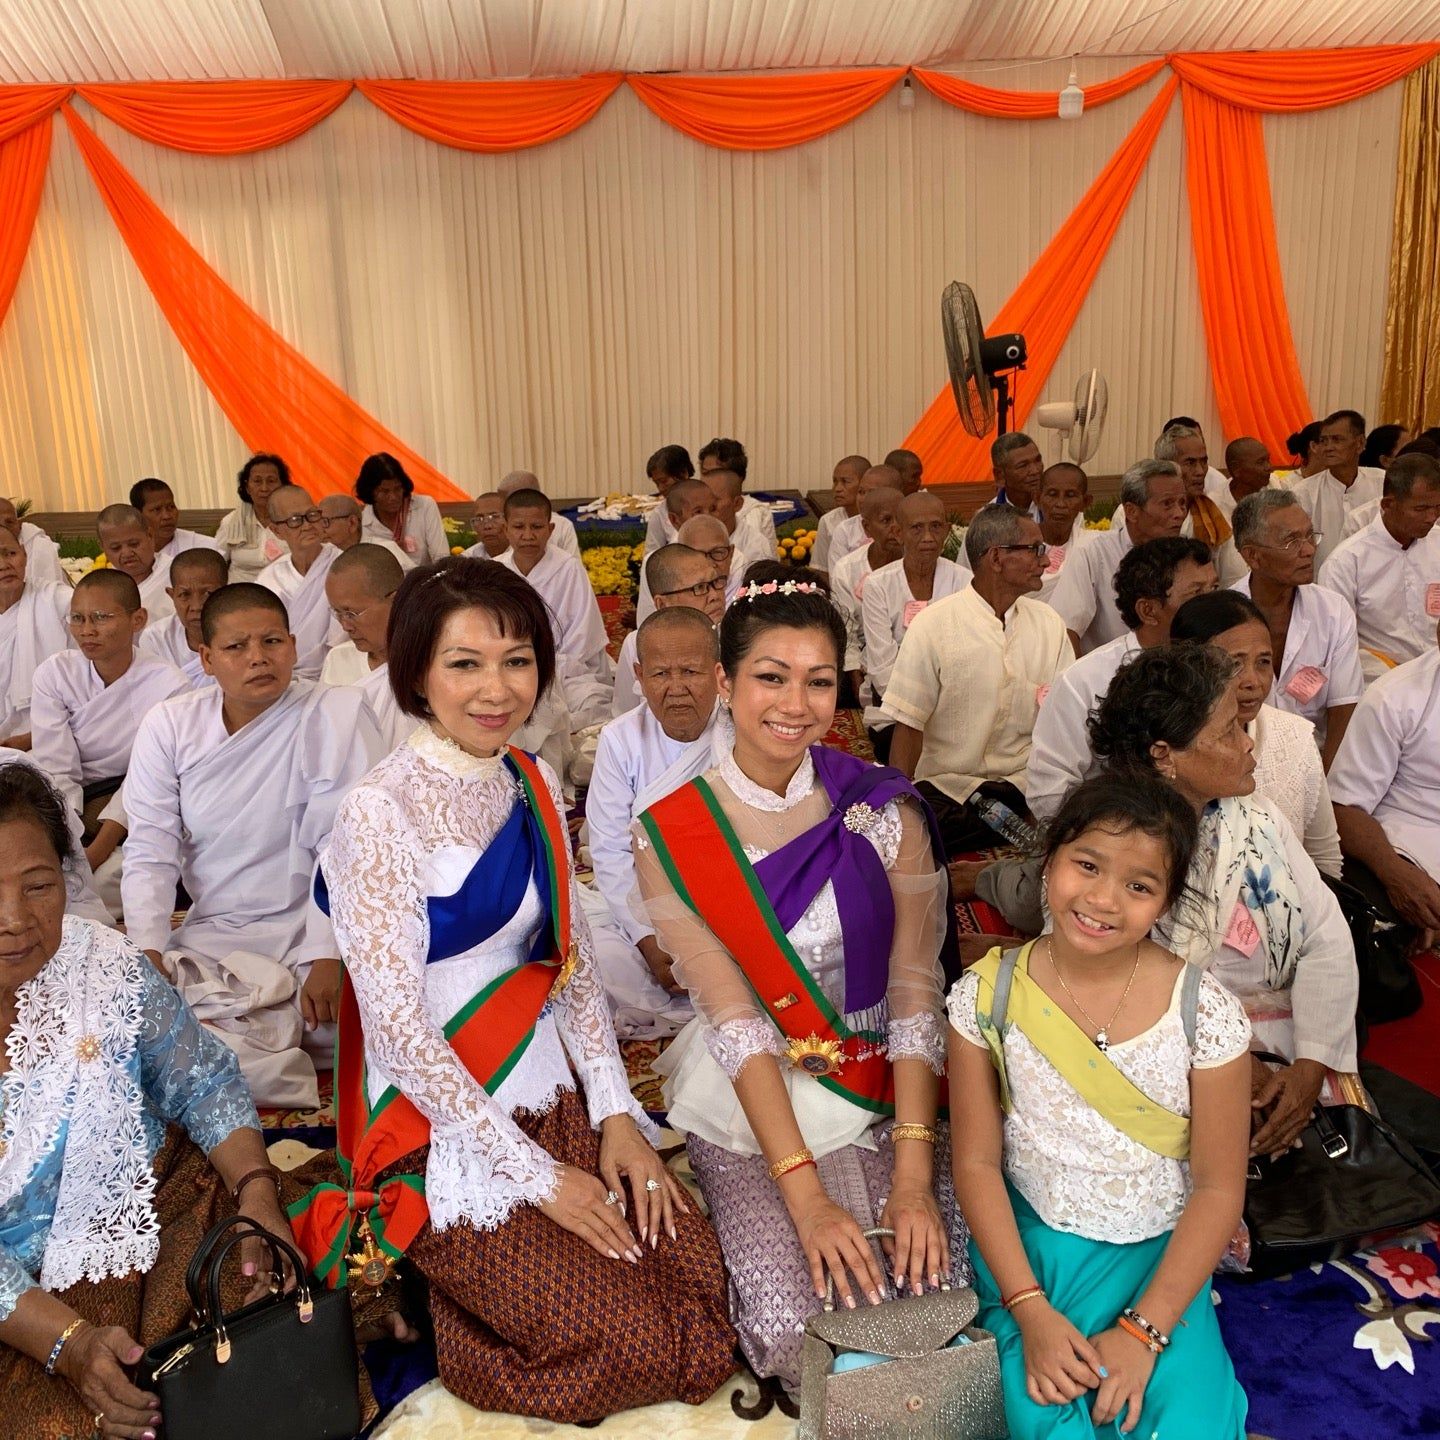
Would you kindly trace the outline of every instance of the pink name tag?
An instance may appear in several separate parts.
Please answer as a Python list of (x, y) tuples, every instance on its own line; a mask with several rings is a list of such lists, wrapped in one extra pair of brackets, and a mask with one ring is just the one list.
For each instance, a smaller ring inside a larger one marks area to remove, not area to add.
[(925, 609), (930, 602), (922, 600), (913, 600), (905, 604), (902, 614), (902, 627), (908, 629), (915, 617)]
[(277, 560), (287, 553), (286, 548), (271, 534), (267, 533), (263, 540), (262, 547), (262, 554), (265, 559), (270, 562)]
[(1036, 687), (1035, 697), (1037, 709), (1041, 706), (1051, 690), (1051, 686), (1048, 682), (1040, 685)]
[(1237, 901), (1224, 937), (1224, 945), (1240, 952), (1248, 957), (1253, 954), (1260, 941), (1259, 931), (1243, 899)]
[(1440, 583), (1431, 583), (1426, 586), (1425, 599), (1425, 614), (1432, 618), (1440, 618)]
[(1062, 568), (1066, 554), (1066, 547), (1062, 545), (1049, 546), (1047, 554), (1046, 574), (1053, 574)]
[(1326, 674), (1322, 669), (1312, 666), (1306, 666), (1297, 671), (1285, 686), (1285, 693), (1302, 703), (1308, 703), (1319, 693), (1326, 683)]

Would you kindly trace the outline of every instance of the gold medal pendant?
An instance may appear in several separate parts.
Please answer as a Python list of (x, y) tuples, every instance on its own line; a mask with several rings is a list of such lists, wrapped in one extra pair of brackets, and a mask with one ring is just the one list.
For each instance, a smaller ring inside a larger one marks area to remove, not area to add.
[(380, 1249), (371, 1230), (368, 1219), (361, 1221), (360, 1238), (363, 1242), (360, 1249), (346, 1256), (347, 1264), (350, 1268), (350, 1282), (378, 1290), (386, 1282), (395, 1263), (394, 1259)]
[(792, 1065), (813, 1076), (820, 1077), (839, 1073), (843, 1066), (844, 1058), (841, 1046), (838, 1041), (823, 1039), (813, 1032), (808, 1037), (791, 1039), (787, 1045), (786, 1056)]
[(552, 1000), (560, 995), (569, 983), (578, 967), (580, 958), (577, 944), (573, 942), (564, 961), (558, 970), (556, 978), (550, 992), (550, 996)]

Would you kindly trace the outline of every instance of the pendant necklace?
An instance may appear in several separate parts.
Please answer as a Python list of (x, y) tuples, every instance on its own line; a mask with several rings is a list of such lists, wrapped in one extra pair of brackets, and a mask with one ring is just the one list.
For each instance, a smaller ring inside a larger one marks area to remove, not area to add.
[(1047, 956), (1064, 991), (1089, 1024), (1097, 1030), (1093, 1041), (1102, 1053), (1107, 1053), (1110, 1047), (1109, 1030), (1114, 1024), (1129, 994), (1138, 970), (1142, 941), (1137, 943), (1135, 961), (1129, 978), (1122, 994), (1106, 1024), (1100, 1027), (1074, 994), (1060, 970), (1052, 946), (1047, 936)]

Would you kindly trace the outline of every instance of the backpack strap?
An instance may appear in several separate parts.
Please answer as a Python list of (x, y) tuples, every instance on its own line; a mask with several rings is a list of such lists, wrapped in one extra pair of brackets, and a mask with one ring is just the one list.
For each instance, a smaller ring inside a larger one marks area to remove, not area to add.
[(1019, 955), (1018, 947), (1003, 952), (1001, 961), (997, 971), (993, 989), (991, 1012), (992, 1023), (997, 1033), (1002, 1033), (1008, 1008), (1008, 1002), (1014, 974)]
[(1187, 963), (1183, 980), (1180, 1005), (1182, 1022), (1187, 1045), (1193, 1050), (1196, 1036), (1199, 991), (1204, 972), (1200, 966)]

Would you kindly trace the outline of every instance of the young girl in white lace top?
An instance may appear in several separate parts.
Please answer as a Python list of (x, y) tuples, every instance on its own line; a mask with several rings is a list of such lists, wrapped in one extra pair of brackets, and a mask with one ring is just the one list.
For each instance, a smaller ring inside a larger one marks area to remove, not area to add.
[(1006, 962), (997, 949), (966, 973), (951, 995), (950, 1089), (957, 1197), (970, 1227), (982, 1325), (998, 1336), (1007, 1418), (1013, 1438), (1141, 1432), (1171, 1440), (1244, 1440), (1246, 1402), (1220, 1338), (1207, 1280), (1241, 1217), (1248, 1138), (1249, 1026), (1240, 1003), (1213, 980), (1147, 938), (1157, 919), (1182, 899), (1197, 832), (1194, 810), (1151, 775), (1098, 776), (1073, 791), (1048, 828), (1043, 869), (1053, 927)]

